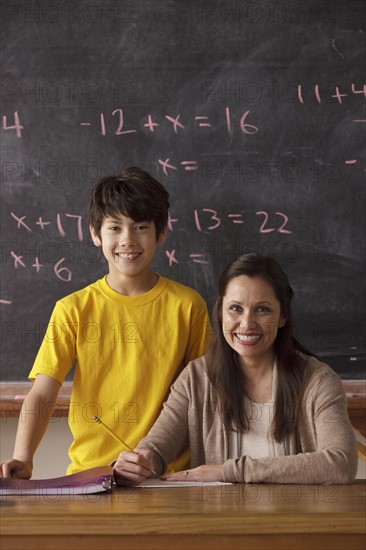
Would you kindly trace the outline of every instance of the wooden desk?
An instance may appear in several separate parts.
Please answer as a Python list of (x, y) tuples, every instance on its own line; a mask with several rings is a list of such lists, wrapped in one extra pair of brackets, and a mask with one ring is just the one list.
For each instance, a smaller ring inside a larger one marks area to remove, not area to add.
[(333, 550), (340, 549), (365, 550), (365, 512), (366, 488), (364, 482), (357, 482), (352, 485), (332, 486), (302, 485), (264, 485), (241, 484), (217, 487), (196, 487), (161, 489), (119, 489), (110, 494), (100, 494), (84, 496), (6, 497), (1, 501), (1, 536), (0, 544), (1, 550), (41, 550), (46, 548), (54, 550), (75, 549), (82, 550), (121, 549), (168, 550), (236, 549), (249, 548), (253, 550), (266, 549), (295, 550), (310, 549)]

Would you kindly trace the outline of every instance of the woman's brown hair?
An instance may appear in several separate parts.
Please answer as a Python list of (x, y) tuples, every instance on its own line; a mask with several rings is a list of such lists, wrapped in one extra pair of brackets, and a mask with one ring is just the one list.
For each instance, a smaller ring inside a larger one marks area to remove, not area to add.
[(282, 441), (285, 436), (295, 431), (301, 399), (305, 372), (306, 360), (300, 353), (308, 356), (314, 354), (307, 350), (293, 335), (293, 323), (291, 307), (293, 291), (289, 284), (288, 279), (278, 262), (269, 257), (262, 257), (255, 254), (245, 254), (238, 258), (228, 266), (222, 274), (219, 281), (219, 294), (213, 311), (213, 327), (214, 333), (206, 357), (207, 370), (208, 376), (216, 392), (223, 421), (226, 428), (249, 432), (249, 417), (244, 403), (245, 391), (242, 371), (240, 368), (237, 354), (229, 345), (224, 336), (222, 326), (222, 306), (227, 287), (230, 281), (236, 277), (243, 275), (250, 277), (261, 277), (269, 283), (273, 289), (281, 307), (281, 313), (286, 320), (285, 325), (279, 329), (273, 346), (277, 361), (278, 383), (275, 402), (275, 409), (272, 425), (273, 435), (277, 441)]

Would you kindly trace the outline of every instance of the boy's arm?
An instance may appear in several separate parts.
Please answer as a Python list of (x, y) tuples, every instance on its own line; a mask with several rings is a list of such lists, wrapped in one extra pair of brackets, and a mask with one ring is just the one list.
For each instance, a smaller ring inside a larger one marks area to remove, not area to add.
[(29, 479), (32, 474), (34, 454), (43, 437), (53, 412), (60, 386), (60, 383), (55, 379), (47, 375), (38, 374), (33, 385), (26, 397), (21, 410), (19, 419), (13, 458), (0, 463), (0, 477), (7, 478), (13, 477), (16, 478)]

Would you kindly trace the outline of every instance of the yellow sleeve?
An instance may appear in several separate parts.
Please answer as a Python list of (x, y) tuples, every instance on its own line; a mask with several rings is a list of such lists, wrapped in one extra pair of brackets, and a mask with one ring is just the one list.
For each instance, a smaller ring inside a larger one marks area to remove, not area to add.
[(192, 304), (191, 327), (190, 334), (185, 356), (185, 366), (191, 361), (206, 354), (207, 346), (212, 336), (212, 329), (206, 304), (202, 298), (199, 295), (196, 303)]
[(75, 349), (75, 324), (69, 316), (65, 308), (61, 302), (57, 302), (52, 314), (41, 345), (32, 368), (28, 376), (33, 381), (38, 374), (45, 374), (57, 379), (62, 385), (67, 374), (74, 364), (76, 354)]

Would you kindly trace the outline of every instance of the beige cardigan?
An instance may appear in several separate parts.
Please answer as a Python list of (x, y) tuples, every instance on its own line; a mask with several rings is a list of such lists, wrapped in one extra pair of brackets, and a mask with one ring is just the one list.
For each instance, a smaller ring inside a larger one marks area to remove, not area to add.
[(228, 432), (224, 427), (217, 409), (217, 401), (206, 373), (205, 358), (201, 357), (189, 363), (172, 386), (170, 395), (158, 419), (146, 437), (141, 440), (138, 447), (151, 449), (154, 453), (155, 469), (159, 475), (164, 472), (168, 464), (189, 444), (192, 468), (205, 464), (223, 464), (224, 480), (230, 482), (321, 484), (330, 483), (342, 484), (353, 482), (357, 471), (357, 451), (354, 433), (348, 417), (346, 398), (340, 378), (330, 367), (313, 357), (309, 357), (308, 366), (310, 372), (302, 401), (302, 411), (295, 440), (290, 449), (290, 455), (286, 456), (253, 459), (249, 456), (242, 456), (238, 458), (229, 458), (228, 449)]

